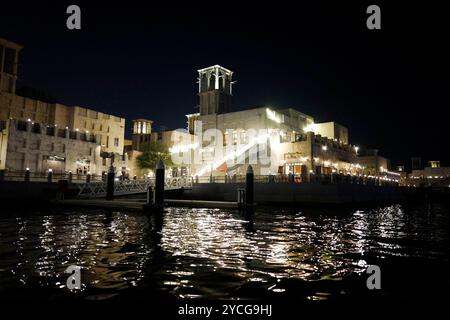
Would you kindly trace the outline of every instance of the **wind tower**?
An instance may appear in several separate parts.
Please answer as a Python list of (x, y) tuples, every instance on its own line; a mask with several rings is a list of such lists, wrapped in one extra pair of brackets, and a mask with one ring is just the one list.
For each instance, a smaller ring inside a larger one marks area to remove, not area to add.
[(137, 150), (142, 151), (145, 145), (150, 143), (150, 139), (152, 130), (152, 125), (153, 121), (145, 119), (135, 119), (137, 120), (133, 120), (133, 125), (132, 144), (133, 150)]
[(18, 75), (19, 55), (20, 50), (24, 47), (17, 44), (2, 38), (0, 38), (0, 91), (11, 93), (16, 93), (16, 83)]
[(232, 94), (232, 84), (233, 86), (232, 78), (233, 72), (218, 65), (213, 66), (198, 70), (199, 75), (198, 82), (199, 86), (200, 108), (200, 115), (205, 115), (225, 113), (229, 111), (230, 101)]

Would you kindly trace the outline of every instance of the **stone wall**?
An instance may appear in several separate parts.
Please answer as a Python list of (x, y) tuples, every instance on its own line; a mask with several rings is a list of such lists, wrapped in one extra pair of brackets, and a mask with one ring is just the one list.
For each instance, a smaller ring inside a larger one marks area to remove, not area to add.
[[(402, 196), (399, 187), (347, 184), (293, 183), (255, 183), (254, 188), (255, 192), (254, 197), (256, 203), (261, 204), (268, 204), (309, 203), (322, 203), (336, 204), (353, 203), (362, 203), (384, 201), (400, 201)], [(229, 183), (227, 184), (201, 183), (194, 185), (192, 190), (185, 190), (184, 197), (190, 199), (217, 201), (237, 201), (237, 188), (244, 188), (244, 184), (237, 184)]]
[(71, 171), (75, 173), (78, 171), (85, 175), (88, 171), (94, 174), (99, 174), (103, 171), (102, 160), (100, 156), (100, 145), (98, 142), (99, 136), (88, 135), (78, 132), (72, 132), (66, 129), (60, 129), (26, 121), (9, 120), (6, 127), (3, 131), (6, 143), (6, 152), (5, 161), (0, 168), (10, 171), (23, 171), (29, 168), (31, 172), (38, 173), (43, 173), (50, 169), (57, 173), (62, 173)]

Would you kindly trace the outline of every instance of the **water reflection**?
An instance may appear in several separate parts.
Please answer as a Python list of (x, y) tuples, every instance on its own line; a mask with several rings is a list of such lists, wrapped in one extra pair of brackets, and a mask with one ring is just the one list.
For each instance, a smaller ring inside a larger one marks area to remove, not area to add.
[[(9, 252), (2, 264), (2, 268), (9, 269), (15, 279), (19, 279), (23, 285), (31, 285), (54, 286), (65, 289), (66, 277), (64, 270), (70, 265), (78, 265), (83, 267), (83, 289), (89, 288), (93, 292), (103, 288), (102, 297), (118, 294), (119, 290), (128, 287), (137, 285), (144, 275), (143, 269), (149, 256), (151, 243), (145, 239), (147, 236), (148, 220), (146, 216), (135, 216), (118, 213), (107, 214), (101, 213), (92, 213), (88, 214), (75, 214), (20, 218), (17, 219), (17, 237), (13, 244), (15, 255), (6, 243), (8, 237), (14, 239), (14, 234), (10, 225), (6, 231), (2, 230), (2, 240), (1, 247), (7, 246)], [(1, 279), (5, 281), (9, 274), (3, 272)], [(1, 226), (6, 226), (4, 221)]]
[(332, 285), (363, 273), (369, 262), (398, 257), (422, 259), (436, 259), (448, 263), (448, 215), (429, 212), (408, 211), (397, 205), (368, 210), (357, 210), (332, 213), (318, 210), (297, 211), (289, 210), (260, 210), (251, 217), (228, 210), (171, 208), (162, 216), (148, 217), (142, 214), (96, 211), (0, 218), (0, 295), (19, 289), (39, 293), (44, 287), (55, 297), (71, 296), (65, 287), (66, 277), (64, 270), (70, 265), (83, 266), (82, 280), (83, 290), (75, 294), (80, 298), (101, 299), (127, 295), (135, 287), (146, 293), (168, 292), (174, 296), (184, 298), (206, 297), (211, 298), (250, 298), (297, 293), (299, 287), (303, 296), (310, 299), (327, 299), (330, 295), (345, 293), (344, 285)]

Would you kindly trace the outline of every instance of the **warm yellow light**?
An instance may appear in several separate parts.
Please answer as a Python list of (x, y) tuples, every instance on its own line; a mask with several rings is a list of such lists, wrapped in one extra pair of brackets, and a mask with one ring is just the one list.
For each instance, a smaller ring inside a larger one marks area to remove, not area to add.
[(304, 132), (314, 132), (315, 134), (316, 130), (316, 125), (314, 123), (310, 123), (312, 124), (309, 124), (305, 127), (303, 128)]
[[(169, 152), (172, 153), (187, 152), (190, 150), (195, 149), (200, 145), (197, 143), (191, 143), (193, 144), (181, 145), (177, 145), (169, 148)], [(203, 150), (204, 149), (200, 150), (202, 152)]]
[(282, 121), (281, 117), (274, 111), (268, 108), (266, 108), (266, 112), (267, 118), (277, 123), (281, 123)]

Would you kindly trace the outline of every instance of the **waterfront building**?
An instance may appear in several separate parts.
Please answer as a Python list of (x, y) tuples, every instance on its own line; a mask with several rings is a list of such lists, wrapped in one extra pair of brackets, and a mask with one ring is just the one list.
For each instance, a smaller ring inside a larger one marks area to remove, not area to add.
[(412, 156), (411, 161), (412, 170), (421, 170), (422, 168), (422, 164), (421, 157), (413, 157)]
[[(181, 148), (183, 141), (193, 140), (193, 135), (189, 133), (187, 129), (167, 130), (162, 130), (158, 132), (153, 132), (152, 129), (153, 121), (146, 119), (137, 119), (133, 121), (133, 128), (131, 144), (126, 147), (125, 150), (127, 158), (127, 171), (130, 177), (134, 177), (135, 176), (141, 178), (147, 176), (152, 176), (154, 172), (150, 169), (140, 169), (137, 162), (137, 157), (142, 154), (146, 147), (152, 142), (159, 142), (175, 153)], [(188, 176), (191, 175), (191, 165), (184, 165), (180, 166), (174, 165), (170, 168), (167, 168), (166, 173), (168, 177)], [(179, 138), (178, 141), (174, 139), (176, 133)]]
[[(185, 129), (178, 129), (176, 130), (166, 130), (158, 132), (152, 132), (151, 137), (151, 141), (158, 142), (168, 147), (169, 152), (172, 152), (173, 154), (192, 150), (199, 146), (194, 143), (186, 145), (182, 143), (185, 141), (193, 141), (194, 139), (193, 135), (189, 133), (189, 131)], [(168, 168), (167, 173), (168, 177), (192, 176), (192, 164), (181, 164), (179, 165), (175, 164), (170, 168)]]
[(395, 171), (391, 171), (391, 165), (389, 159), (379, 154), (379, 149), (367, 149), (361, 150), (358, 154), (358, 162), (364, 169), (363, 171), (365, 175), (372, 176), (380, 177), (385, 179), (398, 181), (406, 175), (401, 172)]
[(133, 121), (132, 146), (132, 150), (142, 151), (145, 147), (151, 140), (152, 128), (153, 121), (146, 119), (137, 119)]
[(450, 187), (450, 167), (441, 166), (440, 161), (429, 161), (429, 166), (422, 168), (417, 168), (412, 171), (402, 183), (403, 185), (414, 186), (418, 187), (421, 186), (431, 186)]
[[(316, 123), (313, 117), (305, 114), (293, 108), (278, 108), (271, 106), (258, 106), (239, 111), (230, 111), (230, 102), (232, 94), (232, 80), (233, 72), (218, 65), (210, 67), (198, 70), (199, 106), (199, 113), (187, 114), (187, 128), (189, 133), (204, 132), (210, 129), (217, 129), (224, 135), (215, 142), (230, 147), (224, 155), (222, 161), (216, 160), (194, 166), (192, 170), (193, 175), (241, 175), (245, 173), (248, 164), (227, 165), (230, 159), (230, 153), (244, 153), (247, 161), (251, 157), (249, 153), (250, 145), (258, 143), (257, 141), (250, 141), (249, 134), (252, 130), (266, 130), (272, 138), (267, 138), (268, 149), (266, 153), (267, 158), (265, 163), (252, 164), (255, 174), (260, 175), (294, 175), (308, 179), (311, 174), (329, 174), (333, 173), (362, 174), (362, 167), (357, 161), (357, 148), (349, 143), (349, 136), (347, 128), (335, 122)], [(207, 146), (203, 143), (199, 148), (212, 150), (221, 146)], [(201, 128), (195, 127), (201, 123)]]
[(101, 154), (100, 136), (96, 135), (83, 133), (53, 126), (26, 121), (12, 119), (10, 120), (0, 120), (0, 145), (1, 163), (6, 165), (6, 169), (10, 172), (15, 173), (21, 173), (28, 169), (32, 174), (46, 173), (49, 171), (62, 175), (71, 172), (75, 175), (79, 176), (97, 172), (103, 169)]
[[(18, 74), (19, 54), (22, 46), (0, 38), (0, 121), (6, 121), (13, 119), (55, 128), (55, 130), (66, 130), (70, 132), (77, 132), (81, 135), (96, 136), (96, 142), (99, 147), (102, 158), (101, 165), (95, 165), (95, 171), (91, 169), (93, 174), (101, 174), (107, 171), (112, 163), (116, 172), (123, 172), (126, 168), (126, 163), (123, 156), (124, 145), (125, 119), (80, 106), (67, 106), (54, 101), (21, 95), (16, 92), (16, 82)], [(0, 169), (19, 170), (25, 170), (27, 161), (23, 161), (23, 165), (20, 169), (17, 162), (8, 166), (4, 159), (21, 158), (19, 154), (11, 157), (1, 154)], [(16, 152), (11, 149), (3, 148), (3, 152)], [(41, 163), (35, 168), (46, 168), (45, 164)], [(73, 167), (75, 164), (66, 164), (66, 167)]]
[(365, 167), (365, 171), (366, 173), (374, 176), (386, 172), (390, 170), (390, 161), (386, 158), (379, 154), (379, 150), (375, 149), (362, 150), (358, 156), (358, 162)]
[(153, 121), (146, 119), (134, 119), (132, 127), (133, 127), (131, 143), (126, 143), (128, 144), (125, 148), (125, 153), (127, 160), (127, 174), (131, 177), (137, 177), (141, 178), (149, 175), (148, 170), (141, 170), (138, 165), (137, 158), (151, 141), (151, 137)]

